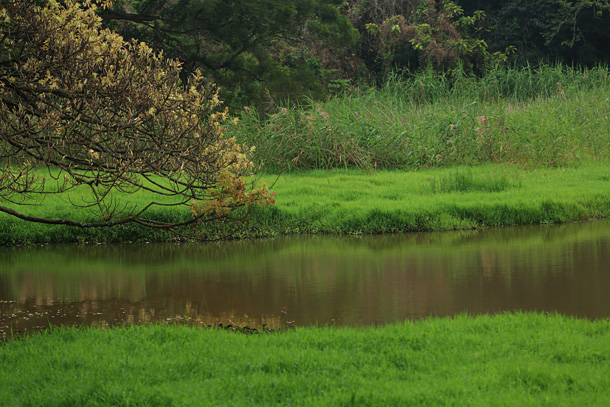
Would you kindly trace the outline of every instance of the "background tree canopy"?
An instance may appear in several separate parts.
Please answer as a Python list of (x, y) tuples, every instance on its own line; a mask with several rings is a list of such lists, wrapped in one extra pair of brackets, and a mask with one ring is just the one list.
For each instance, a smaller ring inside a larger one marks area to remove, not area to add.
[(535, 63), (542, 59), (553, 62), (561, 62), (591, 66), (597, 63), (609, 63), (610, 55), (607, 51), (610, 38), (610, 2), (606, 0), (513, 0), (509, 1), (495, 0), (458, 0), (468, 14), (478, 10), (483, 10), (486, 16), (480, 36), (493, 51), (500, 51), (509, 46), (515, 46), (517, 51), (512, 58), (517, 63)]
[[(324, 47), (342, 48), (352, 45), (359, 36), (347, 18), (339, 12), (340, 0), (160, 0), (125, 0), (116, 3), (112, 10), (104, 11), (101, 15), (109, 26), (117, 30), (127, 38), (135, 38), (145, 41), (155, 50), (161, 50), (168, 56), (178, 58), (183, 62), (184, 73), (188, 74), (198, 69), (211, 76), (221, 88), (221, 95), (228, 105), (239, 108), (250, 103), (261, 104), (267, 97), (276, 100), (305, 95), (321, 97), (323, 93), (322, 84), (334, 78), (332, 71), (333, 62), (323, 61)], [(341, 55), (333, 55), (335, 65), (340, 63)]]
[(305, 97), (320, 98), (354, 84), (383, 82), (390, 72), (399, 70), (412, 72), (424, 69), (447, 71), (461, 69), (470, 74), (481, 74), (498, 63), (536, 64), (540, 61), (590, 65), (610, 60), (606, 45), (610, 39), (610, 1), (603, 0), (336, 0), (122, 0), (101, 14), (107, 24), (128, 38), (136, 38), (183, 62), (185, 75), (199, 68), (221, 86), (221, 95), (231, 108), (240, 109), (247, 105), (265, 108), (272, 104), (298, 101)]

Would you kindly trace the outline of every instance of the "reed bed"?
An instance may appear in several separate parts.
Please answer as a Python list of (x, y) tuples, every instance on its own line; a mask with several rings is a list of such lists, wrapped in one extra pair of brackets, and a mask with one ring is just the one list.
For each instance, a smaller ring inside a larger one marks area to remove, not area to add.
[(496, 68), (481, 78), (468, 77), (459, 70), (450, 75), (427, 72), (409, 76), (394, 75), (379, 89), (358, 89), (320, 103), (312, 101), (302, 106), (280, 108), (275, 114), (265, 117), (250, 109), (243, 110), (239, 124), (228, 131), (241, 142), (256, 147), (254, 158), (265, 171), (344, 168), (351, 167), (371, 169), (382, 168), (412, 169), (488, 163), (511, 163), (533, 167), (574, 165), (583, 160), (607, 159), (610, 155), (610, 85), (608, 68), (579, 69), (558, 65), (542, 65), (536, 68), (528, 67), (520, 69)]

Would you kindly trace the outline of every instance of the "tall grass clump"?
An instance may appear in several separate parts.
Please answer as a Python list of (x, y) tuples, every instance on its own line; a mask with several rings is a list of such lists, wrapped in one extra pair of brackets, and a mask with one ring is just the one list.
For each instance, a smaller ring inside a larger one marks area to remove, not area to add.
[(253, 110), (245, 109), (237, 126), (229, 130), (239, 141), (256, 147), (255, 159), (267, 170), (301, 169), (360, 168), (418, 168), (502, 162), (538, 167), (569, 165), (584, 160), (608, 159), (610, 155), (610, 85), (607, 66), (587, 69), (543, 65), (536, 68), (528, 67), (520, 69), (505, 67), (494, 68), (482, 78), (471, 77), (458, 70), (448, 74), (425, 72), (408, 76), (393, 74), (379, 89), (362, 89), (318, 103), (313, 101), (298, 107), (286, 107), (267, 117), (263, 117)]
[(495, 174), (488, 174), (485, 176), (475, 176), (474, 172), (470, 169), (457, 168), (455, 171), (438, 176), (428, 178), (430, 190), (435, 193), (468, 192), (501, 192), (513, 187), (521, 187), (520, 180), (512, 180), (505, 173)]

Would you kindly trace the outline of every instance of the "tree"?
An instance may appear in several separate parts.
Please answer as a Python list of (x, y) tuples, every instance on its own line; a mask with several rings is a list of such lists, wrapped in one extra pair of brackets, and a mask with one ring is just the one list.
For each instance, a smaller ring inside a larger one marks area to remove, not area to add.
[[(10, 0), (0, 2), (0, 199), (10, 206), (0, 206), (0, 211), (30, 221), (86, 227), (106, 227), (133, 222), (150, 227), (172, 229), (227, 216), (238, 207), (272, 203), (273, 199), (266, 188), (248, 188), (244, 177), (253, 167), (244, 148), (222, 134), (222, 125), (229, 118), (212, 86), (204, 85), (203, 77), (197, 72), (186, 81), (181, 80), (181, 64), (155, 53), (143, 43), (125, 42), (119, 35), (101, 27), (101, 20), (96, 14), (96, 6), (89, 1), (55, 0), (34, 3), (30, 0)], [(87, 199), (71, 204), (92, 209), (99, 217), (99, 221), (85, 222), (69, 219), (49, 219), (30, 216), (14, 208), (48, 194), (65, 194), (75, 190), (87, 190)], [(193, 217), (177, 223), (159, 222), (149, 216), (150, 210), (161, 205), (189, 206)], [(156, 197), (142, 206), (130, 202), (128, 195), (141, 189)]]
[(564, 62), (570, 64), (594, 65), (601, 62), (606, 63), (610, 61), (606, 45), (610, 39), (610, 1), (606, 0), (473, 0), (458, 0), (467, 12), (479, 9), (485, 11), (486, 16), (481, 37), (488, 44), (491, 51), (501, 51), (510, 46), (515, 46), (517, 51), (512, 58), (517, 61), (535, 63), (541, 60)]
[(365, 0), (351, 0), (349, 12), (352, 23), (361, 31), (360, 53), (372, 72), (382, 73), (382, 77), (397, 69), (414, 71), (431, 67), (435, 70), (444, 71), (454, 68), (458, 62), (475, 64), (489, 56), (486, 50), (486, 44), (476, 38), (472, 31), (476, 31), (478, 23), (483, 17), (483, 13), (475, 11), (472, 16), (467, 16), (459, 5), (450, 0), (410, 0), (406, 1), (390, 0), (369, 1)]
[(323, 95), (324, 63), (318, 52), (319, 48), (333, 47), (336, 59), (339, 53), (336, 49), (355, 43), (358, 34), (346, 17), (338, 12), (343, 0), (123, 0), (116, 2), (113, 8), (100, 13), (105, 23), (127, 38), (134, 38), (147, 43), (156, 50), (163, 50), (166, 54), (183, 62), (186, 73), (199, 69), (220, 86), (223, 98), (231, 107), (241, 108), (250, 104), (260, 104), (269, 96), (275, 99), (286, 99), (303, 95), (318, 96)]

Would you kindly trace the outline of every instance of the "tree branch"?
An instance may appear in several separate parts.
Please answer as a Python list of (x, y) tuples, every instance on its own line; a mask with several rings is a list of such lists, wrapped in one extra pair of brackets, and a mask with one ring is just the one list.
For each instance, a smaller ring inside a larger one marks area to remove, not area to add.
[(154, 21), (160, 17), (157, 15), (147, 15), (127, 13), (120, 13), (115, 11), (109, 10), (105, 10), (97, 14), (104, 20), (117, 20), (130, 21), (138, 24)]

